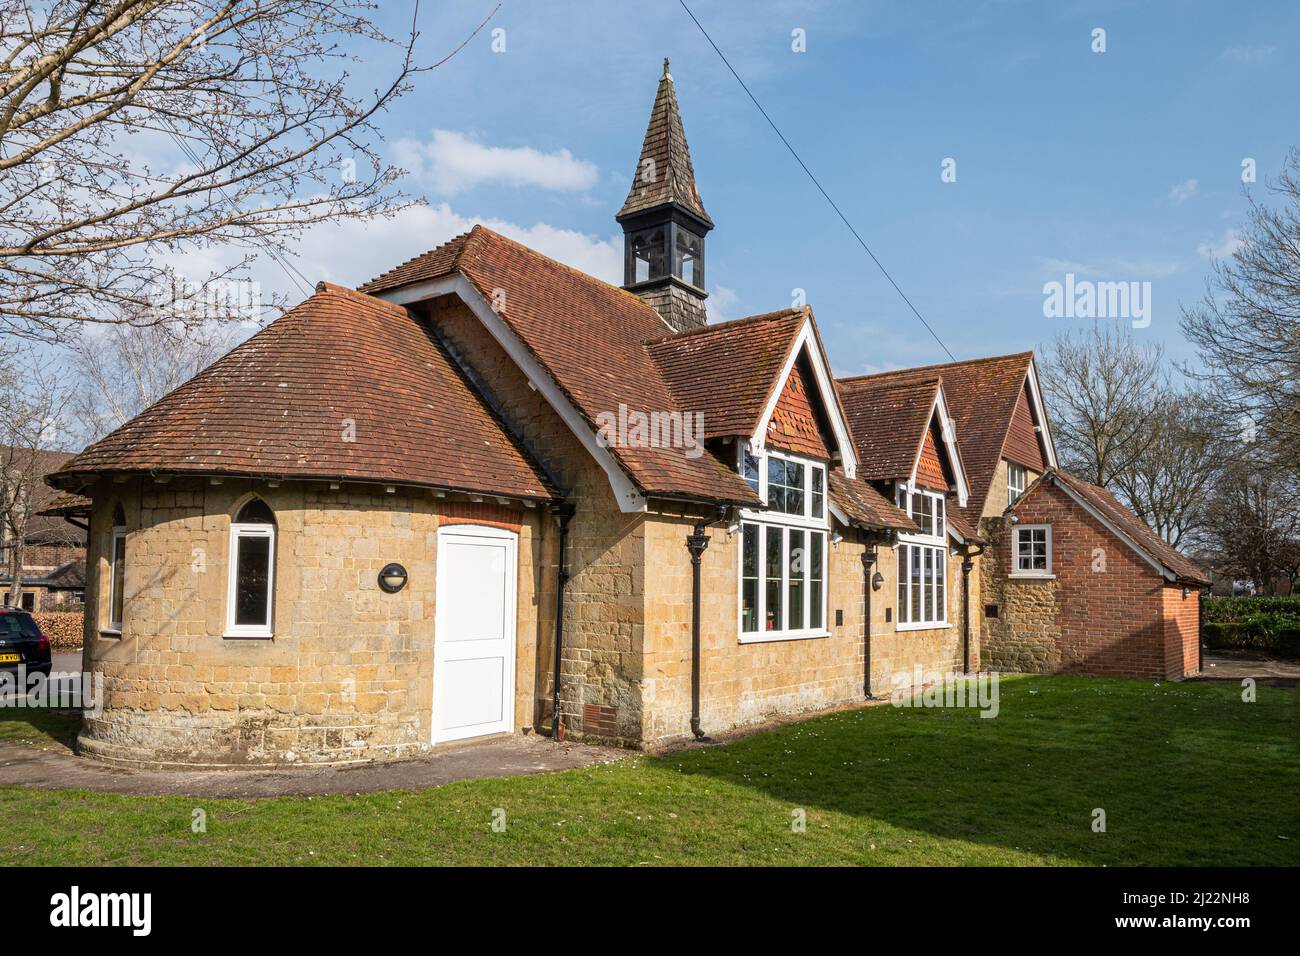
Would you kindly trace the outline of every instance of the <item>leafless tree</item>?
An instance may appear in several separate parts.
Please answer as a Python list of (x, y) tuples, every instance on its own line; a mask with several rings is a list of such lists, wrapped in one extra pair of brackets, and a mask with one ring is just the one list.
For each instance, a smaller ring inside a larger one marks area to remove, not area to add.
[(7, 353), (0, 368), (0, 525), (5, 543), (6, 569), (10, 578), (7, 604), (19, 607), (29, 528), (36, 513), (51, 494), (42, 481), (50, 465), (49, 453), (65, 435), (66, 390), (60, 384), (57, 362), (46, 349)]
[(1208, 503), (1207, 515), (1208, 541), (1215, 563), (1224, 574), (1253, 581), (1260, 593), (1273, 593), (1273, 581), (1278, 574), (1286, 574), (1295, 583), (1300, 556), (1300, 486), (1293, 474), (1278, 465), (1270, 455), (1243, 456), (1229, 464), (1216, 484)]
[(204, 325), (182, 329), (170, 324), (137, 326), (127, 325), (83, 331), (71, 349), (72, 384), (71, 417), (83, 444), (103, 437), (211, 364), (236, 343), (237, 326), (211, 321)]
[(1127, 466), (1116, 471), (1112, 480), (1118, 494), (1151, 528), (1176, 547), (1198, 543), (1206, 523), (1207, 500), (1225, 464), (1225, 450), (1232, 446), (1232, 436), (1225, 433), (1215, 409), (1196, 390), (1178, 392), (1170, 390), (1159, 397), (1157, 408), (1148, 416), (1140, 447)]
[[(399, 171), (381, 161), (375, 119), (427, 67), (417, 64), (415, 18), (408, 35), (395, 40), (368, 18), (375, 5), (356, 0), (0, 0), (0, 331), (53, 339), (82, 322), (162, 322), (174, 317), (176, 301), (222, 304), (231, 297), (227, 285), (259, 250), (281, 257), (306, 227), (331, 219), (391, 214), (408, 202), (394, 187)], [(246, 250), (245, 260), (228, 270), (184, 277), (168, 264), (181, 255), (219, 244)], [(389, 75), (377, 89), (360, 91), (348, 72), (348, 62), (391, 63)], [(240, 292), (237, 305), (246, 309), (248, 296)]]
[(1203, 381), (1224, 407), (1226, 417), (1245, 423), (1266, 423), (1280, 438), (1270, 446), (1281, 454), (1294, 474), (1300, 470), (1300, 149), (1291, 151), (1280, 178), (1269, 187), (1279, 203), (1271, 207), (1252, 199), (1240, 246), (1228, 259), (1215, 262), (1204, 299), (1194, 307), (1184, 309), (1182, 325), (1186, 335), (1198, 348), (1204, 367), (1188, 369)]
[(1064, 467), (1081, 478), (1100, 486), (1110, 486), (1118, 475), (1129, 470), (1140, 455), (1159, 412), (1161, 397), (1168, 387), (1163, 365), (1163, 349), (1157, 344), (1138, 344), (1126, 325), (1096, 326), (1082, 333), (1058, 333), (1044, 357), (1043, 380), (1052, 414), (1053, 432)]

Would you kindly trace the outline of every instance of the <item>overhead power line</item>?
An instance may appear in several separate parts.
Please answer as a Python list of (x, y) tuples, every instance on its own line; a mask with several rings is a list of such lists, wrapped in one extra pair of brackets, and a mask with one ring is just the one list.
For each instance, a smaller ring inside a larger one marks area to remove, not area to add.
[(680, 4), (715, 51), (749, 98), (817, 189), (911, 311), (952, 361), (957, 361), (953, 354), (897, 283), (856, 229), (818, 180), (725, 56), (684, 0), (679, 0)]

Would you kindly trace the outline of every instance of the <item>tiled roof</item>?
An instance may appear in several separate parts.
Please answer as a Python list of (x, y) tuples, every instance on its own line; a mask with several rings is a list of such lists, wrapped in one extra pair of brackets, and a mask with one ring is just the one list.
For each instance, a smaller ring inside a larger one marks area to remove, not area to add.
[(752, 435), (769, 400), (779, 374), (799, 332), (810, 313), (807, 307), (774, 312), (708, 326), (662, 339), (647, 346), (682, 409), (702, 412), (707, 437)]
[(1085, 499), (1146, 554), (1172, 572), (1179, 579), (1208, 585), (1212, 581), (1208, 572), (1163, 539), (1135, 514), (1121, 503), (1107, 490), (1060, 471), (1050, 471), (1039, 481), (1055, 479)]
[(928, 366), (839, 380), (841, 390), (870, 382), (899, 385), (941, 379), (948, 408), (956, 428), (956, 436), (970, 492), (964, 515), (970, 525), (977, 525), (985, 504), (1011, 422), (1019, 392), (1023, 386), (1033, 358), (1032, 351), (1017, 354)]
[(54, 492), (37, 514), (48, 517), (74, 516), (88, 514), (93, 506), (93, 499), (81, 495), (65, 492)]
[(541, 469), (528, 458), (472, 388), (427, 328), (404, 308), (324, 282), (315, 294), (139, 415), (62, 466), (51, 482), (61, 487), (74, 487), (91, 473), (148, 471), (265, 477), (369, 480), (542, 499), (555, 496)]
[(858, 475), (866, 480), (889, 480), (910, 478), (925, 436), (936, 395), (941, 383), (939, 377), (932, 375), (899, 380), (885, 376), (838, 380), (837, 387), (856, 442), (859, 460)]
[[(657, 313), (637, 296), (559, 263), (482, 226), (361, 286), (361, 291), (376, 293), (461, 272), (486, 300), (499, 305), (497, 312), (595, 431), (601, 413), (618, 414), (620, 405), (644, 413), (685, 411), (648, 343), (661, 343), (669, 329)], [(739, 475), (708, 453), (691, 459), (682, 448), (614, 446), (609, 448), (628, 475), (646, 494), (752, 505), (758, 499)]]
[(917, 530), (917, 526), (907, 514), (889, 501), (870, 484), (859, 478), (849, 479), (838, 469), (829, 474), (830, 499), (853, 521), (874, 528), (888, 529), (906, 532)]
[(634, 178), (627, 198), (616, 218), (620, 219), (674, 202), (711, 226), (712, 222), (703, 206), (694, 176), (693, 169), (672, 79), (665, 59), (665, 70), (660, 80)]
[(33, 472), (28, 472), (28, 464), (31, 460), (32, 452), (18, 446), (0, 445), (0, 463), (5, 471), (15, 475), (35, 474), (37, 482), (30, 492), (33, 497), (32, 517), (27, 522), (25, 538), (29, 545), (73, 545), (84, 543), (85, 534), (48, 511), (50, 504), (59, 497), (58, 493), (40, 480), (58, 469), (76, 453), (42, 448), (34, 453), (36, 460)]

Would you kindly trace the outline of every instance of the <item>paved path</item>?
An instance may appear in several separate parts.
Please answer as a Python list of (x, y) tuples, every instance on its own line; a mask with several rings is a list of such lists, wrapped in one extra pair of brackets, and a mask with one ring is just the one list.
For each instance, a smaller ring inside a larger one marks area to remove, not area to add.
[(1203, 655), (1201, 673), (1187, 679), (1192, 680), (1225, 681), (1239, 682), (1245, 678), (1252, 678), (1266, 685), (1300, 687), (1300, 661), (1277, 659), (1247, 651), (1227, 651), (1221, 650)]
[(77, 756), (61, 745), (36, 746), (0, 741), (0, 786), (23, 786), (48, 789), (79, 789), (142, 795), (187, 795), (230, 798), (346, 794), (405, 789), (423, 789), (465, 779), (533, 774), (579, 768), (622, 759), (629, 751), (564, 742), (556, 744), (546, 737), (513, 735), (440, 750), (428, 755), (405, 760), (340, 767), (300, 768), (281, 770), (181, 771), (145, 771), (121, 769)]

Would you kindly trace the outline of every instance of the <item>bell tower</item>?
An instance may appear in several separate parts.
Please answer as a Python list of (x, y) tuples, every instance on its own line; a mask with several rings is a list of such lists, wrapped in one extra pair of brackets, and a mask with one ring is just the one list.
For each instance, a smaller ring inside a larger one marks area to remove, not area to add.
[(705, 236), (713, 227), (697, 188), (669, 65), (666, 57), (631, 190), (616, 218), (625, 233), (625, 273), (623, 287), (651, 305), (675, 331), (684, 331), (706, 325)]

